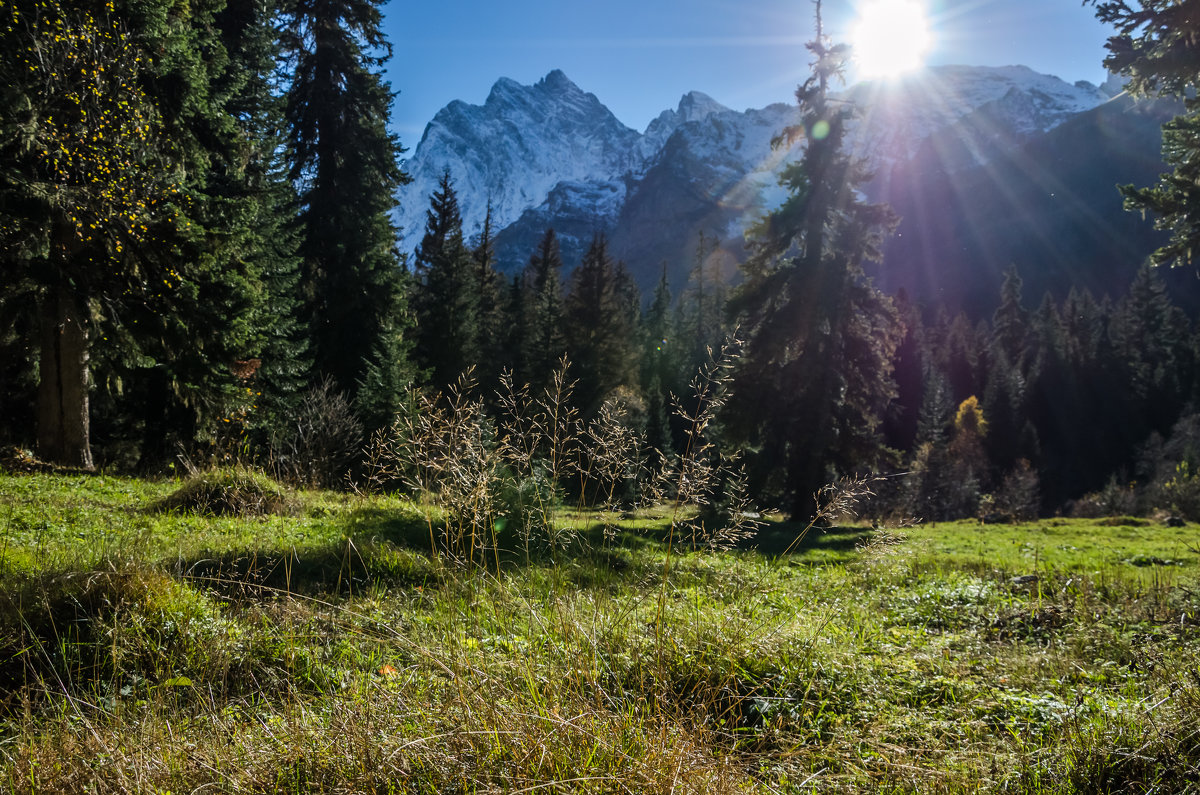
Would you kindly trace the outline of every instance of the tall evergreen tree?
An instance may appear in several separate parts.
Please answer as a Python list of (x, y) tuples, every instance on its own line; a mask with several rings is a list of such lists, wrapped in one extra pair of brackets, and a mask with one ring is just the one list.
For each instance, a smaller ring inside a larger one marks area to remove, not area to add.
[(923, 402), (927, 371), (931, 365), (920, 309), (909, 300), (902, 288), (896, 297), (896, 305), (904, 330), (904, 334), (896, 349), (892, 368), (895, 376), (897, 390), (895, 399), (888, 408), (883, 425), (884, 438), (890, 447), (900, 450), (912, 450), (917, 438), (920, 424), (920, 413)]
[(480, 362), (479, 335), (480, 283), (478, 274), (479, 268), (464, 240), (459, 205), (448, 170), (440, 179), (438, 188), (431, 196), (424, 236), (415, 253), (416, 293), (415, 297), (416, 331), (416, 360), (431, 385), (443, 389), (454, 383), (464, 371)]
[(240, 88), (228, 80), (231, 58), (214, 19), (224, 2), (199, 0), (181, 8), (153, 2), (59, 4), (51, 2), (10, 3), (0, 11), (0, 92), (0, 165), (0, 244), (11, 267), (3, 270), (4, 290), (28, 290), (40, 318), (38, 446), (44, 458), (86, 468), (92, 464), (89, 417), (92, 376), (99, 369), (101, 394), (121, 391), (118, 368), (147, 360), (170, 365), (167, 387), (186, 408), (194, 427), (206, 412), (211, 418), (233, 393), (238, 381), (232, 367), (236, 359), (258, 353), (254, 314), (262, 282), (256, 265), (236, 255), (238, 236), (247, 228), (245, 194), (228, 186), (245, 182), (237, 167), (249, 133), (238, 126), (233, 107)]
[(284, 104), (277, 75), (282, 53), (276, 29), (280, 0), (255, 0), (229, 4), (217, 15), (216, 26), (231, 56), (226, 78), (230, 112), (242, 130), (237, 179), (231, 192), (244, 198), (243, 235), (235, 249), (258, 265), (264, 289), (254, 322), (262, 337), (256, 385), (261, 392), (259, 427), (265, 430), (289, 420), (301, 392), (307, 385), (312, 364), (308, 342), (308, 329), (302, 324), (301, 264), (294, 214), (298, 198), (287, 173)]
[(1139, 426), (1143, 436), (1153, 430), (1166, 435), (1177, 418), (1188, 393), (1194, 368), (1190, 347), (1188, 323), (1182, 311), (1172, 303), (1162, 278), (1151, 265), (1143, 265), (1136, 274), (1125, 297), (1119, 303), (1110, 330), (1116, 354), (1123, 366), (1125, 379), (1131, 394), (1131, 424)]
[[(392, 96), (380, 70), (392, 51), (381, 29), (381, 0), (292, 0), (287, 10), (283, 40), (293, 71), (286, 109), (292, 178), (299, 187), (303, 283), (308, 302), (315, 370), (331, 377), (340, 391), (357, 396), (370, 368), (397, 370), (397, 362), (383, 362), (380, 357), (402, 355), (407, 313), (402, 271), (396, 244), (397, 231), (391, 219), (396, 190), (408, 180), (397, 160), (403, 149), (387, 128)], [(400, 395), (373, 395), (373, 404), (399, 403)]]
[(835, 473), (875, 467), (884, 453), (877, 430), (883, 411), (895, 393), (890, 367), (901, 329), (893, 304), (873, 287), (861, 269), (865, 260), (878, 259), (883, 233), (897, 222), (888, 208), (861, 202), (858, 190), (867, 177), (863, 165), (842, 151), (851, 106), (829, 98), (830, 82), (841, 77), (849, 48), (831, 44), (823, 34), (820, 1), (816, 4), (817, 38), (806, 46), (814, 58), (812, 75), (797, 91), (803, 125), (785, 132), (787, 138), (805, 137), (808, 145), (801, 159), (787, 168), (782, 176), (790, 197), (753, 231), (750, 257), (743, 269), (745, 280), (731, 303), (748, 335), (746, 353), (737, 375), (727, 413), (731, 427), (743, 441), (763, 451), (758, 458), (759, 477), (778, 471), (780, 492), (794, 510), (807, 510), (808, 498)]
[(1029, 313), (1022, 304), (1022, 280), (1015, 266), (1006, 270), (1001, 288), (999, 305), (993, 315), (992, 326), (992, 349), (1003, 353), (1010, 365), (1023, 371), (1030, 337), (1030, 320)]
[(680, 325), (682, 351), (685, 355), (684, 369), (694, 370), (708, 361), (709, 351), (718, 349), (724, 342), (729, 329), (725, 317), (728, 292), (724, 275), (721, 269), (721, 255), (718, 238), (701, 232), (698, 237), (688, 281), (679, 303)]
[(471, 246), (471, 255), (474, 266), (474, 280), (478, 303), (477, 314), (477, 347), (479, 359), (479, 377), (482, 383), (493, 385), (504, 366), (506, 352), (505, 307), (500, 274), (495, 270), (495, 234), (492, 205), (489, 200), (482, 230)]
[(1200, 36), (1200, 3), (1195, 0), (1084, 0), (1096, 6), (1098, 18), (1118, 31), (1107, 43), (1106, 68), (1127, 78), (1127, 89), (1136, 94), (1177, 96), (1183, 100), (1185, 112), (1163, 126), (1163, 157), (1174, 170), (1161, 176), (1157, 185), (1148, 188), (1122, 187), (1128, 209), (1155, 214), (1155, 228), (1170, 231), (1170, 241), (1151, 256), (1155, 264), (1192, 264), (1194, 252), (1200, 251), (1200, 219), (1193, 210), (1200, 202), (1200, 101), (1195, 92), (1200, 82), (1200, 49), (1195, 45)]
[(522, 285), (522, 313), (524, 336), (519, 347), (524, 367), (517, 370), (518, 379), (537, 388), (546, 385), (566, 350), (563, 326), (563, 292), (562, 275), (563, 263), (556, 233), (550, 227), (545, 232), (523, 272)]
[(669, 395), (682, 392), (678, 383), (681, 366), (681, 355), (679, 335), (671, 314), (671, 295), (667, 273), (667, 265), (664, 261), (661, 275), (650, 302), (642, 314), (640, 326), (641, 347), (640, 358), (641, 369), (640, 382), (646, 402), (647, 426), (646, 430), (648, 445), (668, 455), (673, 447), (669, 417)]
[(635, 333), (639, 300), (636, 289), (622, 263), (614, 263), (609, 255), (604, 235), (594, 237), (579, 266), (571, 273), (570, 289), (565, 299), (564, 310), (567, 351), (579, 384), (575, 392), (586, 414), (599, 407), (608, 393), (617, 386), (636, 384), (637, 360)]

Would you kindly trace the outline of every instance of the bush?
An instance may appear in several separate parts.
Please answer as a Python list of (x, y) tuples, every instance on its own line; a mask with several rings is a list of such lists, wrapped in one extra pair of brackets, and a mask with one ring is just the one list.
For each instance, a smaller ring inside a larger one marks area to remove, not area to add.
[(335, 488), (345, 485), (346, 477), (362, 451), (364, 431), (349, 402), (336, 388), (331, 379), (327, 378), (306, 393), (300, 402), (290, 427), (275, 434), (271, 444), (274, 470), (281, 479), (295, 485), (313, 488)]
[(1200, 521), (1200, 475), (1193, 471), (1185, 460), (1176, 466), (1175, 476), (1164, 484), (1160, 490), (1161, 502), (1159, 507), (1168, 508), (1188, 521)]
[(1132, 515), (1137, 513), (1137, 495), (1133, 484), (1123, 485), (1114, 474), (1101, 491), (1090, 493), (1072, 503), (1068, 514), (1078, 518), (1095, 518)]

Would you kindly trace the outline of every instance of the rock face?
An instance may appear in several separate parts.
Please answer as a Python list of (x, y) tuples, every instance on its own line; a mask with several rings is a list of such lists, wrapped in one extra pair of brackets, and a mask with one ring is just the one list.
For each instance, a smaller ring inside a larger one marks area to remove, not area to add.
[[(594, 95), (584, 92), (558, 70), (531, 87), (501, 78), (482, 107), (454, 101), (434, 117), (406, 167), (414, 180), (403, 195), (400, 216), (408, 252), (420, 242), (429, 195), (447, 168), (458, 191), (467, 235), (478, 233), (490, 200), (497, 229), (498, 265), (510, 273), (524, 265), (547, 226), (556, 228), (568, 268), (576, 264), (593, 235), (602, 232), (645, 289), (658, 279), (664, 261), (676, 291), (684, 284), (700, 231), (718, 238), (731, 261), (740, 256), (744, 231), (785, 197), (777, 181), (783, 165), (799, 156), (799, 148), (772, 147), (772, 139), (799, 119), (794, 104), (735, 112), (698, 91), (683, 96), (675, 110), (666, 110), (641, 133), (622, 125)], [(910, 199), (923, 182), (1013, 161), (1013, 153), (1108, 102), (1119, 86), (1066, 82), (1021, 66), (993, 67), (937, 66), (900, 83), (855, 85), (841, 95), (861, 110), (848, 138), (853, 151), (867, 160), (877, 175), (866, 190), (869, 197)]]
[(430, 123), (406, 167), (413, 179), (403, 199), (399, 216), (409, 250), (417, 246), (423, 227), (429, 197), (447, 168), (454, 181), (468, 234), (480, 230), (490, 199), (495, 223), (501, 228), (515, 221), (525, 210), (542, 205), (561, 182), (606, 183), (634, 170), (642, 161), (637, 148), (643, 136), (622, 124), (595, 96), (580, 89), (557, 69), (533, 86), (523, 86), (507, 78), (498, 79), (482, 107), (456, 101), (443, 108)]

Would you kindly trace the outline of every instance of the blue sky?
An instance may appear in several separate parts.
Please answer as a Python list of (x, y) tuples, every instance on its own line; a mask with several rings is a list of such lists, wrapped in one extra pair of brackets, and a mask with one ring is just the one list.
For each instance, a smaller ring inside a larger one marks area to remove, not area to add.
[[(418, 143), (424, 127), (441, 107), (455, 99), (482, 104), (496, 78), (508, 77), (528, 85), (558, 67), (584, 90), (594, 93), (624, 123), (641, 131), (662, 110), (674, 107), (685, 92), (699, 89), (735, 110), (791, 101), (794, 89), (806, 74), (808, 57), (802, 46), (813, 34), (811, 0), (607, 0), (598, 3), (573, 0), (441, 0), (413, 2), (392, 1), (384, 6), (385, 28), (395, 52), (386, 72), (398, 95), (393, 113), (393, 127), (410, 150)], [(1103, 44), (1110, 32), (1094, 19), (1094, 9), (1078, 0), (926, 0), (934, 40), (927, 61), (933, 64), (1007, 65), (1020, 63), (1071, 82), (1082, 79), (1102, 82)], [(825, 0), (826, 32), (844, 40), (860, 0)]]

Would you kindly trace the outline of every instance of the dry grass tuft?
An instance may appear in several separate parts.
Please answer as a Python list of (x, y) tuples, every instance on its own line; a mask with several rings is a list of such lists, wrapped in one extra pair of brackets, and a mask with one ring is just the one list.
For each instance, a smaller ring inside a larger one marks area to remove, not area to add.
[(192, 513), (210, 516), (235, 516), (288, 515), (295, 511), (296, 502), (283, 487), (263, 474), (244, 469), (222, 469), (200, 473), (190, 478), (175, 492), (150, 506), (150, 511)]

